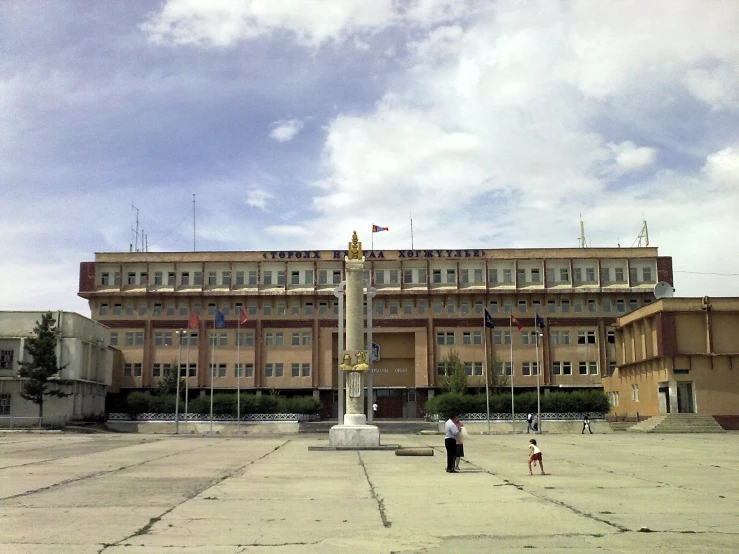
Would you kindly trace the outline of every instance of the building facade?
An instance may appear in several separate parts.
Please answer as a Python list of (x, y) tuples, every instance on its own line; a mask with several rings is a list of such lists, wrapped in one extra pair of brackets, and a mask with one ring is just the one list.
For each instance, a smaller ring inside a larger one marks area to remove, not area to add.
[(617, 368), (613, 374), (604, 379), (604, 388), (611, 401), (613, 415), (635, 414), (644, 417), (670, 413), (698, 413), (713, 416), (722, 423), (733, 421), (733, 428), (739, 428), (739, 377), (739, 299), (735, 298), (664, 298), (617, 319), (616, 346)]
[[(60, 332), (56, 353), (59, 366), (63, 367), (59, 377), (72, 381), (71, 385), (59, 387), (70, 395), (63, 398), (46, 397), (44, 403), (44, 423), (57, 424), (70, 420), (91, 418), (104, 416), (107, 388), (112, 383), (114, 351), (109, 350), (109, 330), (104, 326), (76, 313), (57, 311), (52, 313)], [(22, 418), (37, 418), (38, 406), (20, 396), (22, 382), (18, 375), (19, 361), (31, 361), (25, 349), (25, 341), (34, 335), (34, 328), (45, 312), (0, 312), (0, 418), (0, 426), (7, 427), (11, 416), (18, 419), (13, 422), (15, 426), (38, 424), (35, 420)]]
[[(378, 289), (373, 301), (373, 342), (380, 346), (380, 360), (374, 363), (373, 377), (379, 417), (415, 417), (422, 413), (425, 400), (437, 391), (445, 357), (454, 349), (463, 361), (470, 386), (484, 386), (483, 309), (492, 313), (495, 325), (488, 342), (495, 362), (490, 369), (501, 380), (522, 389), (536, 386), (538, 367), (543, 367), (539, 379), (545, 390), (570, 387), (602, 387), (601, 380), (615, 366), (614, 319), (651, 301), (655, 282), (662, 280), (672, 283), (672, 261), (649, 248), (366, 250), (365, 284)], [(321, 399), (326, 417), (337, 413), (338, 300), (334, 292), (343, 279), (345, 251), (300, 251), (133, 253), (96, 253), (94, 262), (81, 263), (79, 295), (89, 300), (93, 318), (111, 328), (111, 344), (122, 351), (121, 389), (151, 389), (180, 360), (192, 394), (211, 388), (231, 391), (238, 386), (252, 391), (278, 391), (285, 395), (312, 394)], [(546, 321), (537, 365), (534, 317), (538, 312)], [(214, 315), (217, 310), (225, 314), (226, 328), (214, 329)], [(200, 316), (197, 328), (188, 331), (188, 317), (193, 312)], [(520, 331), (510, 324), (512, 314), (525, 326)], [(242, 308), (249, 319), (240, 326), (237, 315)]]

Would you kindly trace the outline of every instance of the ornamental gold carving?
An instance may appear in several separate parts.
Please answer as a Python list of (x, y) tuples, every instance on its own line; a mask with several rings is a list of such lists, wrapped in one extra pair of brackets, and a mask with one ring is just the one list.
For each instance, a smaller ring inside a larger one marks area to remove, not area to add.
[(355, 230), (352, 236), (352, 241), (348, 245), (348, 260), (362, 260), (362, 244), (358, 240), (358, 236)]

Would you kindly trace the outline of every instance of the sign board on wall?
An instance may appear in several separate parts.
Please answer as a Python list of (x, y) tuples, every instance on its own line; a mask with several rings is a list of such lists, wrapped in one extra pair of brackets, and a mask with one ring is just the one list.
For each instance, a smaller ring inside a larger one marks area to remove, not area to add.
[(380, 361), (380, 345), (376, 343), (372, 342), (372, 361)]

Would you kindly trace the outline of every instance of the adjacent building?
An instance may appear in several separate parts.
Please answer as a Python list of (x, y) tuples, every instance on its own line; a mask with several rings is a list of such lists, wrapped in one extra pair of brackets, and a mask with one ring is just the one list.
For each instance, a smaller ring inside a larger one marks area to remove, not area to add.
[[(71, 385), (59, 387), (70, 395), (64, 398), (46, 397), (44, 403), (44, 424), (60, 424), (69, 420), (102, 417), (105, 413), (105, 402), (107, 387), (111, 385), (115, 352), (108, 349), (109, 341), (109, 329), (99, 323), (75, 313), (58, 311), (52, 313), (60, 332), (56, 352), (59, 367), (63, 367), (59, 377), (72, 381)], [(34, 328), (45, 312), (6, 311), (0, 313), (0, 426), (8, 427), (12, 416), (14, 426), (37, 424), (38, 406), (20, 396), (22, 381), (18, 375), (19, 361), (31, 361), (25, 349), (25, 341), (34, 335)]]
[(664, 298), (618, 318), (616, 325), (616, 370), (604, 380), (604, 388), (611, 401), (611, 413), (616, 415), (637, 414), (641, 417), (672, 413), (695, 413), (712, 415), (724, 425), (739, 428), (739, 313), (739, 298)]
[[(372, 302), (374, 341), (379, 347), (380, 360), (374, 363), (373, 379), (379, 417), (415, 417), (422, 414), (424, 401), (437, 390), (446, 357), (454, 348), (464, 363), (470, 386), (484, 386), (484, 356), (483, 309), (490, 311), (496, 324), (488, 339), (496, 378), (523, 390), (536, 386), (537, 374), (544, 389), (602, 387), (602, 379), (615, 368), (615, 318), (651, 303), (656, 281), (672, 282), (672, 258), (659, 256), (656, 247), (635, 248), (366, 250), (365, 284), (378, 290)], [(94, 262), (81, 262), (79, 296), (88, 299), (93, 319), (110, 328), (110, 343), (122, 353), (120, 374), (113, 378), (122, 390), (149, 389), (179, 363), (191, 394), (205, 393), (211, 386), (220, 391), (241, 388), (257, 392), (276, 391), (286, 395), (313, 395), (321, 399), (325, 417), (337, 413), (338, 299), (335, 291), (344, 278), (344, 250), (293, 251), (96, 253)], [(541, 338), (534, 326), (534, 314), (541, 314), (546, 324)], [(225, 328), (214, 328), (215, 311), (225, 314)], [(199, 314), (197, 327), (188, 330), (189, 314)], [(512, 315), (524, 325), (522, 331), (510, 324)], [(244, 310), (248, 320), (241, 326), (236, 314)], [(536, 358), (536, 340), (540, 340), (540, 360)]]

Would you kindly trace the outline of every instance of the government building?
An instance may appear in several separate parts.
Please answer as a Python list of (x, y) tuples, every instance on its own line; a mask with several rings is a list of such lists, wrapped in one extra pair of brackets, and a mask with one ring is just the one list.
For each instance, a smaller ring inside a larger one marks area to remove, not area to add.
[[(439, 376), (444, 374), (444, 359), (455, 349), (464, 364), (469, 387), (484, 387), (484, 338), (487, 333), (491, 375), (499, 382), (523, 391), (536, 387), (538, 370), (536, 343), (539, 338), (540, 383), (544, 391), (568, 388), (602, 388), (602, 380), (615, 369), (615, 319), (654, 300), (653, 287), (659, 280), (673, 284), (672, 258), (659, 256), (655, 247), (629, 248), (366, 250), (365, 284), (378, 290), (372, 301), (373, 342), (379, 346), (379, 360), (373, 363), (373, 384), (379, 417), (421, 417), (426, 399), (439, 391)], [(79, 295), (89, 301), (93, 319), (110, 328), (110, 345), (120, 350), (119, 367), (114, 371), (112, 392), (153, 389), (180, 358), (190, 395), (206, 394), (211, 386), (218, 391), (236, 391), (237, 384), (247, 392), (268, 393), (276, 391), (285, 396), (312, 395), (320, 399), (325, 418), (337, 414), (338, 321), (339, 303), (335, 292), (344, 278), (344, 250), (338, 250), (285, 251), (96, 253), (94, 262), (80, 263)], [(483, 333), (484, 308), (491, 313), (495, 328)], [(225, 315), (225, 327), (214, 327), (216, 310)], [(534, 322), (538, 313), (545, 323), (541, 338)], [(511, 315), (524, 327), (513, 325)], [(247, 321), (240, 323), (241, 309)]]

